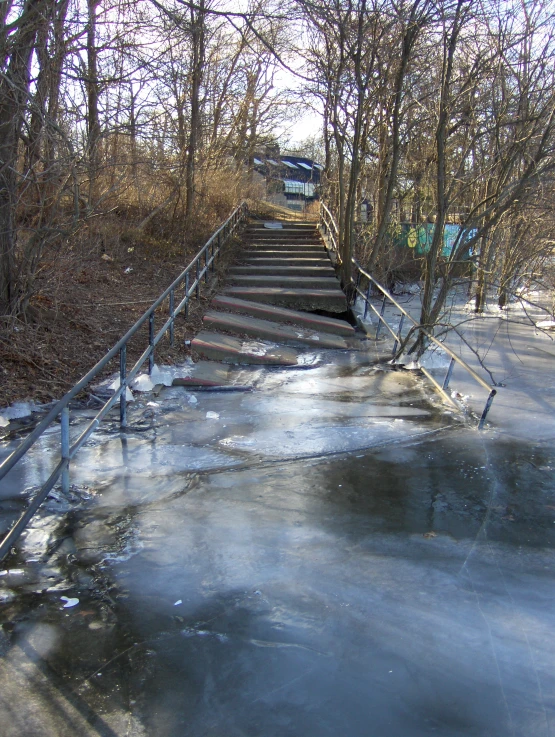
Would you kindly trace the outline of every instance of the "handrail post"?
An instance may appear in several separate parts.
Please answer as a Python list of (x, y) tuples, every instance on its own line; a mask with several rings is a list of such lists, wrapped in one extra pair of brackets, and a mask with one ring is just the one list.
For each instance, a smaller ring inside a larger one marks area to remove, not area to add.
[(450, 363), (443, 382), (442, 389), (445, 390), (448, 388), (455, 362), (455, 358), (451, 357)]
[(205, 284), (208, 284), (209, 275), (208, 274), (208, 248), (206, 248), (204, 252), (204, 274)]
[(61, 476), (61, 487), (63, 493), (68, 493), (70, 485), (69, 465), (70, 461), (70, 446), (69, 423), (69, 407), (67, 406), (61, 410), (61, 454), (62, 460), (66, 464)]
[(200, 260), (201, 259), (197, 258), (196, 265), (196, 299), (199, 300), (200, 298)]
[(149, 316), (149, 345), (150, 349), (149, 358), (149, 375), (151, 375), (154, 367), (154, 311), (152, 311)]
[(478, 430), (482, 430), (484, 426), (487, 416), (494, 398), (497, 392), (493, 388), (489, 395), (481, 417), (478, 426)]
[(371, 291), (371, 288), (372, 284), (369, 280), (365, 299), (365, 305), (364, 309), (363, 320), (365, 320), (367, 316), (368, 309)]
[(175, 298), (174, 293), (174, 289), (171, 289), (169, 297), (169, 307), (170, 317), (171, 321), (169, 330), (170, 336), (170, 344), (173, 348), (174, 344), (174, 325), (175, 317), (174, 304)]
[(120, 428), (124, 430), (127, 425), (126, 396), (127, 391), (126, 372), (126, 344), (120, 348), (120, 387), (122, 388), (120, 398)]
[(187, 272), (185, 276), (185, 300), (184, 315), (186, 319), (188, 317), (189, 309), (189, 272)]
[(398, 344), (401, 342), (401, 333), (404, 321), (405, 314), (401, 314), (401, 317), (398, 328), (397, 336), (393, 346), (392, 355), (396, 354)]
[(362, 275), (361, 274), (360, 270), (357, 271), (356, 281), (352, 295), (352, 307), (356, 306), (356, 302), (358, 293), (358, 288), (359, 290)]
[(377, 340), (378, 339), (381, 328), (382, 323), (382, 319), (385, 311), (387, 297), (388, 296), (384, 295), (380, 312), (377, 329), (376, 332), (375, 340)]

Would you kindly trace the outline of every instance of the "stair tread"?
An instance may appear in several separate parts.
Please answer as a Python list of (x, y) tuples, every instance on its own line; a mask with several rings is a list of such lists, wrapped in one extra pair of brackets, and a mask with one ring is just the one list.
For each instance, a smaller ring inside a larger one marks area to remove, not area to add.
[(224, 294), (219, 294), (212, 300), (212, 305), (234, 311), (269, 319), (273, 321), (281, 321), (292, 322), (309, 328), (347, 336), (354, 336), (355, 328), (345, 321), (288, 308), (271, 305), (266, 303), (240, 299)]
[(248, 316), (211, 310), (206, 313), (203, 320), (210, 328), (223, 329), (245, 333), (264, 340), (284, 342), (291, 344), (311, 345), (317, 348), (323, 348), (346, 349), (350, 347), (355, 347), (354, 342), (352, 346), (340, 335), (321, 332), (300, 325), (289, 325), (264, 319)]
[(203, 330), (192, 340), (192, 346), (200, 355), (220, 361), (241, 364), (287, 366), (310, 365), (310, 359), (303, 361), (303, 351), (285, 346), (276, 346), (273, 342), (256, 340), (246, 340), (205, 330)]

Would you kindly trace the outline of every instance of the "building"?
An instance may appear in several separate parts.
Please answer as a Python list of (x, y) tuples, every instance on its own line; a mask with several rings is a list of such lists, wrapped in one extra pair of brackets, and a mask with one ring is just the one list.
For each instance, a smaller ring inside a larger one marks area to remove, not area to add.
[(294, 210), (303, 210), (306, 204), (317, 199), (322, 169), (322, 165), (308, 158), (294, 155), (281, 155), (275, 149), (270, 152), (256, 154), (253, 160), (253, 169), (259, 176), (264, 178), (266, 183), (266, 199), (272, 203), (284, 206)]

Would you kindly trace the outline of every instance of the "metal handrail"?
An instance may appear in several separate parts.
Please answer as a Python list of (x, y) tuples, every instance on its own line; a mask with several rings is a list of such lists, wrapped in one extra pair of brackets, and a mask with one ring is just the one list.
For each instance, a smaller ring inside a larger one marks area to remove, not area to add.
[[(199, 299), (202, 278), (207, 283), (210, 268), (214, 270), (215, 262), (223, 246), (248, 215), (248, 205), (243, 201), (213, 234), (181, 273), (102, 359), (50, 409), (38, 425), (0, 465), (0, 481), (4, 478), (29, 450), (59, 415), (61, 420), (61, 459), (30, 504), (7, 534), (0, 545), (0, 561), (4, 558), (59, 478), (62, 477), (62, 490), (69, 491), (69, 468), (71, 460), (119, 399), (120, 403), (120, 425), (123, 430), (127, 425), (126, 390), (148, 358), (150, 375), (154, 366), (154, 350), (169, 329), (170, 335), (170, 345), (174, 343), (174, 318), (184, 310), (187, 316), (189, 302), (194, 294)], [(71, 446), (69, 440), (69, 404), (107, 365), (119, 353), (120, 359), (120, 385)], [(149, 327), (149, 344), (131, 369), (127, 372), (127, 343), (148, 320)], [(168, 297), (170, 316), (155, 335), (154, 329), (155, 311)], [(183, 295), (176, 307), (176, 289), (184, 288)]]
[(339, 233), (337, 224), (332, 213), (322, 200), (320, 203), (320, 218), (323, 229), (323, 236), (331, 241), (331, 247), (327, 246), (335, 255), (338, 265), (342, 263), (338, 247)]
[[(395, 340), (392, 353), (396, 354), (398, 345), (402, 342), (401, 332), (405, 317), (416, 328), (432, 342), (442, 349), (451, 359), (443, 381), (441, 385), (424, 367), (420, 367), (421, 372), (429, 379), (437, 390), (452, 404), (460, 410), (460, 406), (447, 392), (455, 362), (466, 370), (471, 377), (481, 386), (488, 391), (488, 396), (478, 424), (478, 429), (482, 430), (497, 391), (481, 377), (461, 358), (448, 347), (429, 332), (414, 319), (386, 289), (361, 267), (359, 263), (353, 257), (352, 262), (357, 274), (356, 282), (351, 275), (351, 282), (356, 300), (356, 293), (364, 300), (365, 304), (363, 319), (367, 316), (369, 306), (378, 318), (378, 326), (376, 330), (376, 339), (378, 339), (381, 326), (383, 323)], [(388, 300), (401, 312), (401, 319), (396, 333), (391, 327), (384, 317), (385, 308)], [(330, 233), (333, 228), (338, 233), (337, 225), (332, 214), (325, 204), (321, 201), (320, 206), (321, 219)], [(384, 295), (380, 311), (369, 301), (373, 285)], [(361, 276), (368, 280), (368, 287), (365, 292), (360, 289)]]

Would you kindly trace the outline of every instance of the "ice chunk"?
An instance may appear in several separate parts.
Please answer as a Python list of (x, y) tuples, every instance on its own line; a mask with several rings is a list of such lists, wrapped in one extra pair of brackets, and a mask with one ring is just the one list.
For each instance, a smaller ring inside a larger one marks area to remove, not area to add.
[(137, 391), (144, 392), (150, 391), (155, 387), (149, 375), (145, 373), (146, 374), (141, 374), (134, 379), (132, 383), (132, 388)]
[(60, 600), (65, 602), (63, 606), (63, 608), (70, 608), (75, 606), (80, 603), (78, 598), (70, 598), (65, 596), (61, 596)]
[(34, 409), (34, 405), (28, 402), (17, 402), (3, 410), (0, 416), (0, 426), (3, 427), (7, 426), (11, 420), (30, 416)]
[(188, 400), (189, 404), (193, 405), (197, 404), (198, 400), (196, 396), (192, 395), (189, 395)]
[(155, 364), (153, 368), (151, 373), (150, 378), (154, 385), (159, 384), (166, 386), (172, 386), (173, 379), (172, 370), (168, 367), (164, 367), (160, 368)]
[[(109, 385), (108, 389), (115, 391), (114, 392), (118, 390), (120, 386), (120, 378), (118, 377)], [(126, 387), (126, 402), (130, 402), (134, 401), (134, 397), (129, 387)]]
[(206, 414), (206, 418), (209, 419), (215, 419), (215, 420), (219, 419), (220, 415), (217, 413), (212, 411), (208, 411)]

